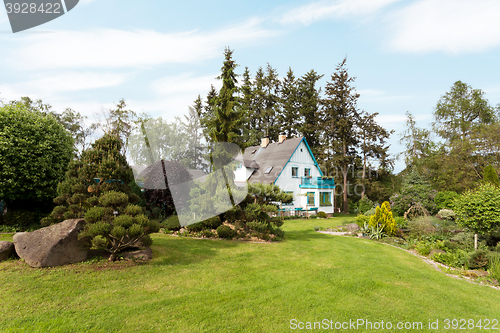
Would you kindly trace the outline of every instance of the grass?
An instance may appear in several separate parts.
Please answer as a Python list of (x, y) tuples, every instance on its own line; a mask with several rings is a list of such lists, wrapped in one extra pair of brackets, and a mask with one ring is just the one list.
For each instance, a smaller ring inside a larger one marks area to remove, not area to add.
[[(500, 319), (500, 291), (487, 287), (448, 277), (409, 253), (383, 244), (362, 239), (327, 235), (314, 232), (314, 225), (324, 229), (345, 223), (345, 216), (332, 219), (312, 220), (294, 220), (285, 222), (286, 240), (278, 243), (250, 243), (219, 240), (201, 240), (154, 234), (154, 259), (148, 264), (89, 262), (56, 268), (32, 269), (18, 259), (0, 263), (0, 332), (279, 332), (292, 331), (290, 321), (312, 322), (324, 320), (345, 321), (361, 319), (376, 322), (422, 322), (425, 333), (429, 321), (439, 320), (442, 329), (444, 319)], [(357, 332), (367, 331), (360, 327)]]

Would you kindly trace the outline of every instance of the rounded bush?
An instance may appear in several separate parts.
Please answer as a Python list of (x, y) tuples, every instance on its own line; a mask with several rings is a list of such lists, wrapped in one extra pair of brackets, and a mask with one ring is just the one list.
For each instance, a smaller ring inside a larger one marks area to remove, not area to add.
[(105, 207), (111, 207), (116, 208), (128, 204), (128, 196), (126, 193), (114, 191), (110, 191), (99, 198), (99, 202)]
[(187, 230), (191, 232), (199, 232), (206, 228), (202, 222), (198, 222), (198, 223), (191, 224), (186, 227)]
[(320, 211), (317, 213), (317, 217), (322, 218), (327, 218), (327, 214), (324, 212)]
[(219, 216), (216, 216), (203, 221), (202, 220), (203, 225), (208, 229), (217, 229), (221, 224), (222, 226), (222, 221), (220, 220)]
[(142, 207), (136, 205), (130, 204), (125, 208), (124, 213), (128, 215), (135, 216), (143, 213), (142, 208)]
[(95, 223), (100, 220), (105, 216), (106, 210), (104, 207), (95, 207), (91, 208), (85, 213), (84, 218), (87, 223)]
[(236, 232), (228, 226), (226, 225), (222, 225), (217, 228), (217, 233), (219, 237), (219, 238), (230, 239), (231, 239), (236, 236)]
[(133, 225), (134, 223), (134, 219), (132, 216), (128, 215), (118, 215), (120, 216), (116, 216), (112, 222), (115, 226), (120, 226), (126, 229), (127, 229)]

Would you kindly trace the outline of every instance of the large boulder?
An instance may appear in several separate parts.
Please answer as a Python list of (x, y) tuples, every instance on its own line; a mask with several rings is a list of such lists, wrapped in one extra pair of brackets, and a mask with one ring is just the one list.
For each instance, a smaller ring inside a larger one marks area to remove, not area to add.
[(13, 240), (16, 252), (20, 258), (24, 259), (26, 263), (33, 267), (53, 267), (67, 264), (80, 262), (86, 260), (88, 248), (82, 242), (78, 240), (78, 234), (84, 227), (84, 219), (71, 219), (32, 232), (18, 233), (14, 235)]
[(6, 241), (0, 241), (0, 261), (3, 261), (9, 259), (12, 255), (14, 250), (14, 246), (12, 242)]
[(360, 228), (356, 223), (353, 223), (349, 224), (343, 227), (348, 231), (346, 232), (354, 232), (359, 230)]

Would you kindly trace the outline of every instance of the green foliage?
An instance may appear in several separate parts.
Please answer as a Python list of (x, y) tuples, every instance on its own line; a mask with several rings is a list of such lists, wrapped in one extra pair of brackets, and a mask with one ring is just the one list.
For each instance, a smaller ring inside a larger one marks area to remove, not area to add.
[(205, 228), (210, 229), (217, 229), (221, 224), (222, 226), (222, 222), (219, 217), (220, 216), (217, 216), (213, 217), (203, 221), (202, 222)]
[(428, 256), (432, 248), (431, 244), (429, 242), (425, 241), (419, 241), (415, 246), (416, 251), (420, 254), (424, 256)]
[(454, 191), (439, 191), (434, 198), (434, 202), (436, 203), (436, 208), (440, 210), (443, 209), (448, 209), (452, 210), (453, 208), (454, 203), (455, 199), (459, 197), (458, 193)]
[[(38, 110), (31, 109), (21, 102), (11, 102), (11, 104), (0, 107), (0, 196), (7, 204), (10, 210), (16, 201), (46, 202), (52, 200), (55, 196), (58, 182), (63, 178), (73, 151), (73, 141), (70, 135), (58, 122), (53, 116)], [(29, 203), (24, 209), (32, 208)]]
[(191, 224), (186, 227), (190, 232), (199, 232), (205, 229), (205, 224), (204, 226), (203, 222), (199, 222), (197, 223)]
[(226, 225), (220, 225), (216, 230), (219, 238), (230, 239), (234, 238), (236, 235), (236, 231), (235, 231), (228, 226)]
[(371, 227), (375, 227), (380, 226), (386, 235), (393, 236), (396, 232), (396, 223), (394, 218), (392, 214), (391, 208), (389, 202), (384, 202), (381, 207), (376, 207), (376, 213), (370, 217), (369, 224)]
[(327, 218), (327, 214), (325, 212), (321, 211), (320, 211), (315, 215), (319, 218)]
[(497, 255), (497, 257), (492, 258), (489, 263), (489, 272), (490, 276), (500, 282), (500, 259)]
[(376, 211), (376, 207), (374, 207), (370, 209), (363, 214), (366, 216), (370, 216), (375, 215)]
[(364, 226), (365, 224), (369, 224), (370, 218), (370, 216), (361, 215), (357, 215), (355, 219), (356, 223), (360, 228)]
[(398, 217), (394, 217), (395, 221), (396, 227), (400, 229), (404, 229), (407, 228), (408, 224), (408, 220), (405, 218), (401, 216), (396, 216)]
[(176, 215), (172, 215), (164, 221), (162, 222), (162, 226), (172, 231), (177, 231), (181, 229), (181, 228), (178, 217)]
[(382, 226), (378, 226), (378, 225), (376, 226), (370, 226), (370, 230), (368, 234), (370, 239), (374, 239), (378, 240), (388, 235), (385, 232), (384, 234), (384, 229)]
[(103, 194), (99, 199), (100, 204), (105, 207), (118, 208), (118, 207), (126, 205), (128, 202), (129, 198), (127, 194), (115, 191), (110, 191), (110, 192)]
[(475, 269), (482, 268), (488, 265), (488, 262), (487, 251), (480, 249), (479, 249), (467, 255), (466, 262), (469, 269)]
[(450, 221), (454, 221), (456, 216), (455, 212), (453, 210), (447, 209), (441, 209), (436, 216), (441, 219), (449, 220)]
[(369, 215), (365, 213), (369, 211), (374, 207), (374, 206), (373, 202), (366, 196), (363, 197), (363, 198), (359, 200), (358, 205), (358, 209), (360, 214), (363, 215)]
[(456, 200), (454, 208), (456, 215), (456, 220), (457, 224), (475, 233), (486, 234), (490, 232), (494, 229), (500, 227), (500, 205), (498, 204), (500, 201), (500, 189), (490, 184), (483, 184), (475, 191), (468, 191), (463, 194)]
[(248, 228), (249, 228), (256, 231), (260, 233), (264, 233), (269, 231), (268, 228), (269, 230), (268, 224), (264, 222), (248, 222), (247, 224)]
[(500, 185), (500, 181), (498, 177), (498, 175), (496, 171), (492, 165), (489, 165), (485, 167), (483, 171), (483, 182), (491, 184), (497, 187), (499, 187)]
[(439, 262), (450, 267), (461, 268), (465, 265), (467, 253), (462, 250), (458, 250), (456, 251), (444, 253), (437, 252), (433, 254), (432, 259), (437, 262)]
[(423, 237), (430, 236), (436, 232), (436, 228), (435, 227), (432, 223), (430, 218), (424, 217), (421, 217), (408, 221), (408, 227), (410, 230), (410, 234), (412, 238), (414, 238), (418, 239)]
[(392, 196), (390, 200), (393, 209), (399, 216), (403, 216), (410, 208), (419, 205), (427, 210), (431, 214), (437, 213), (435, 200), (434, 199), (436, 192), (431, 186), (427, 179), (414, 170), (413, 172), (406, 177), (400, 192)]
[(135, 216), (143, 213), (143, 211), (141, 207), (137, 205), (136, 205), (131, 204), (127, 205), (124, 211), (124, 213), (128, 215)]

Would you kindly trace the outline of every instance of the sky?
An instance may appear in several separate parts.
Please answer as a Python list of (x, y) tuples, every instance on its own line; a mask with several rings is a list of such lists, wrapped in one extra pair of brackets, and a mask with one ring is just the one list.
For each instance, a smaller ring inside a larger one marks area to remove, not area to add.
[[(390, 153), (396, 155), (404, 149), (398, 142), (404, 127), (407, 110), (415, 116), (419, 127), (429, 128), (436, 103), (458, 79), (484, 92), (491, 105), (500, 104), (500, 19), (500, 1), (478, 0), (403, 0), (267, 1), (177, 1), (155, 0), (138, 1), (122, 0), (81, 0), (74, 9), (53, 21), (19, 33), (12, 33), (5, 8), (0, 9), (0, 98), (5, 102), (27, 96), (52, 105), (54, 110), (61, 111), (69, 107), (91, 118), (104, 109), (111, 108), (123, 97), (131, 110), (169, 119), (185, 114), (199, 94), (204, 98), (212, 85), (221, 87), (216, 77), (222, 67), (224, 47), (231, 47), (239, 75), (247, 66), (252, 74), (269, 63), (283, 78), (290, 67), (298, 77), (312, 69), (323, 76), (318, 85), (324, 87), (337, 66), (346, 57), (349, 75), (356, 77), (354, 84), (360, 96), (357, 104), (361, 110), (379, 114), (376, 119), (386, 129), (395, 131), (390, 140)], [(401, 158), (396, 164), (395, 172), (401, 171), (405, 166)]]

